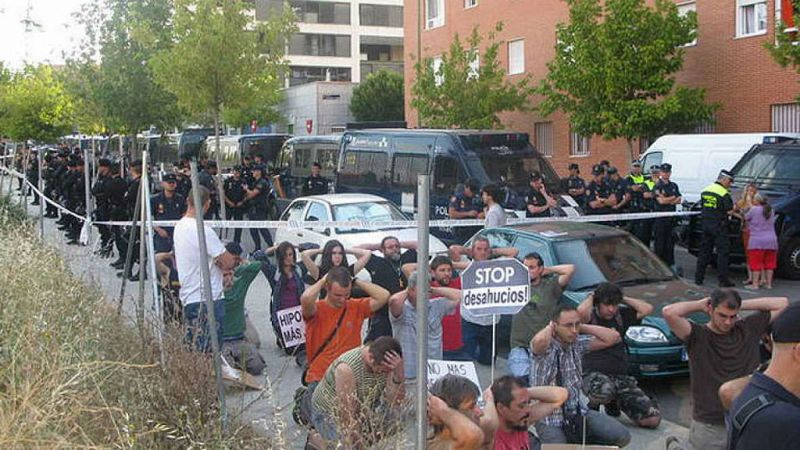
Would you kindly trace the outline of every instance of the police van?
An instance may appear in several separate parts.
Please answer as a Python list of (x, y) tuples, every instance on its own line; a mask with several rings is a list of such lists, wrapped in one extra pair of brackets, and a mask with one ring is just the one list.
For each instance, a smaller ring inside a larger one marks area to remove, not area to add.
[(310, 176), (313, 163), (318, 162), (321, 167), (320, 175), (330, 181), (329, 191), (332, 191), (339, 154), (339, 151), (342, 135), (318, 135), (293, 137), (285, 141), (275, 163), (275, 170), (279, 174), (280, 188), (282, 196), (278, 200), (278, 207), (281, 212), (293, 199), (302, 196), (302, 184)]
[(530, 145), (529, 134), (506, 131), (373, 129), (345, 132), (342, 138), (335, 189), (337, 193), (361, 193), (378, 195), (393, 201), (405, 212), (415, 213), (417, 204), (417, 175), (431, 174), (430, 219), (447, 219), (450, 197), (465, 180), (472, 177), (481, 186), (491, 183), (502, 183), (521, 197), (528, 188), (529, 173), (536, 171), (541, 173), (550, 191), (555, 193), (558, 180), (556, 173), (544, 157)]
[[(291, 136), (284, 134), (247, 134), (245, 135), (238, 135), (220, 136), (219, 140), (220, 146), (219, 169), (220, 173), (229, 172), (234, 166), (242, 164), (242, 157), (260, 155), (270, 171), (274, 171), (282, 145)], [(211, 160), (217, 160), (216, 149), (216, 137), (210, 136), (205, 141), (201, 154)]]

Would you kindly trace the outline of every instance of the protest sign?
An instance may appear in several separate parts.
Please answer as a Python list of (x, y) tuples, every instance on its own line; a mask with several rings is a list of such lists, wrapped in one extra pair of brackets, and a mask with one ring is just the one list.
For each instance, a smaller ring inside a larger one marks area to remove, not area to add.
[(470, 361), (456, 361), (434, 360), (427, 360), (427, 382), (429, 387), (438, 379), (448, 374), (458, 375), (466, 378), (473, 382), (479, 389), (482, 392), (481, 386), (478, 377), (474, 362)]
[(501, 258), (492, 260), (480, 261), (474, 261), (463, 272), (461, 276), (462, 288), (462, 306), (478, 315), (507, 314), (515, 314), (529, 302), (529, 273), (527, 267), (517, 260), (512, 258)]
[(305, 324), (302, 316), (301, 305), (296, 307), (284, 309), (277, 312), (277, 317), (281, 331), (283, 341), (286, 348), (290, 348), (305, 343)]

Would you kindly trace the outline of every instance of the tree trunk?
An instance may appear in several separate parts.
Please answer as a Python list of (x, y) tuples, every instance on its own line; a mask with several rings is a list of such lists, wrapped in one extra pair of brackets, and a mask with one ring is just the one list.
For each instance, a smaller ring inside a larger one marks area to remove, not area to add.
[(226, 205), (224, 199), (224, 191), (223, 180), (221, 175), (222, 171), (220, 152), (220, 148), (219, 119), (220, 115), (219, 108), (216, 108), (214, 112), (215, 151), (215, 160), (217, 164), (217, 168), (218, 172), (216, 176), (216, 180), (219, 198), (220, 212), (219, 212), (221, 219), (225, 220), (226, 216)]
[(629, 154), (629, 162), (638, 159), (639, 155), (634, 153), (634, 151), (633, 138), (629, 138), (627, 139), (627, 143)]

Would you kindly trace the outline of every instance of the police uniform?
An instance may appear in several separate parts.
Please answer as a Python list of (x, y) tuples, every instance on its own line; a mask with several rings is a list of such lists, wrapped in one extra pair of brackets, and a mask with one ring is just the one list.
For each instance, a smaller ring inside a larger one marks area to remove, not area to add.
[[(111, 174), (105, 175), (98, 175), (98, 177), (92, 187), (91, 192), (95, 199), (94, 217), (96, 221), (106, 221), (110, 220), (110, 206), (108, 196), (108, 191), (107, 186), (111, 178)], [(113, 233), (110, 227), (106, 225), (97, 225), (101, 240), (100, 245), (101, 249), (106, 249), (113, 238)], [(109, 167), (111, 163), (106, 159), (102, 159), (98, 162), (100, 167)]]
[[(633, 230), (634, 234), (645, 246), (649, 248), (652, 238), (654, 219), (643, 219), (635, 221)], [(656, 209), (654, 205), (655, 201), (654, 198), (656, 182), (650, 178), (646, 178), (642, 183), (643, 188), (641, 192), (642, 196), (642, 208), (641, 212), (652, 212)], [(659, 171), (660, 167), (655, 165), (650, 167), (651, 175), (655, 171)], [(645, 198), (646, 193), (651, 198)]]
[[(163, 191), (151, 197), (151, 209), (154, 220), (179, 220), (184, 214), (187, 207), (186, 199), (175, 191), (170, 199)], [(160, 253), (170, 252), (173, 247), (173, 243), (172, 239), (174, 227), (160, 227), (168, 233), (168, 237), (164, 238), (157, 233), (153, 233), (154, 253)], [(164, 177), (164, 181), (175, 181), (174, 175), (168, 175)]]
[[(74, 167), (66, 201), (67, 208), (80, 216), (85, 216), (86, 212), (86, 182), (84, 172), (79, 169), (83, 167), (83, 162), (79, 158), (75, 157), (70, 164)], [(83, 222), (74, 217), (70, 216), (69, 225), (66, 231), (67, 236), (70, 240), (68, 244), (77, 246)]]
[[(257, 190), (258, 194), (248, 200), (248, 218), (251, 220), (267, 220), (268, 214), (270, 183), (264, 176), (265, 168), (261, 165), (256, 165), (251, 169), (261, 172), (261, 177), (257, 179), (254, 176), (249, 186), (250, 191)], [(267, 247), (273, 246), (272, 236), (267, 228), (251, 228), (250, 233), (255, 245), (255, 249), (261, 249), (261, 240), (259, 236), (263, 237)]]
[[(244, 201), (246, 196), (246, 192), (244, 188), (245, 181), (241, 176), (237, 179), (235, 175), (226, 179), (223, 186), (224, 193), (228, 201), (235, 205)], [(226, 209), (227, 220), (243, 220), (246, 208), (243, 202), (240, 206), (232, 206), (228, 205)], [(234, 242), (241, 243), (242, 228), (234, 228)], [(242, 172), (241, 167), (236, 167), (233, 172)]]
[[(579, 206), (583, 207), (585, 203), (585, 194), (575, 195), (570, 194), (570, 190), (575, 189), (584, 189), (585, 193), (586, 184), (584, 180), (579, 176), (573, 176), (571, 175), (560, 180), (560, 188), (563, 193), (571, 196)], [(579, 173), (579, 164), (571, 163), (568, 168), (570, 170), (577, 170)]]
[[(600, 198), (606, 199), (614, 194), (607, 182), (603, 179), (598, 182), (593, 180), (586, 186), (586, 202), (585, 211), (587, 215), (596, 215), (607, 214), (611, 212), (610, 207), (604, 206), (597, 208), (592, 208), (590, 203)], [(599, 168), (595, 167), (593, 170), (593, 175), (597, 175), (601, 173)]]
[[(547, 200), (543, 194), (539, 190), (534, 188), (530, 188), (526, 194), (525, 198), (526, 206), (531, 206), (540, 207), (547, 205)], [(548, 217), (552, 215), (550, 209), (546, 209), (537, 213), (533, 213), (526, 207), (526, 217)]]
[[(110, 219), (113, 221), (123, 221), (130, 220), (130, 217), (125, 199), (127, 188), (127, 182), (119, 174), (118, 170), (112, 168), (112, 175), (106, 186), (109, 207), (110, 209)], [(110, 265), (117, 267), (124, 263), (127, 246), (125, 231), (126, 227), (114, 226), (112, 229), (114, 242), (118, 250), (119, 255), (117, 260)], [(120, 244), (125, 241), (125, 246)], [(119, 249), (124, 248), (124, 251)]]
[[(44, 181), (44, 195), (52, 199), (57, 198), (55, 192), (56, 190), (55, 185), (57, 181), (57, 175), (60, 171), (60, 168), (62, 164), (53, 154), (49, 153), (44, 157), (46, 167), (43, 173)], [(45, 203), (46, 210), (44, 216), (48, 218), (54, 218), (58, 217), (58, 209), (49, 202)]]
[(322, 195), (328, 193), (328, 180), (321, 176), (312, 176), (307, 177), (303, 184), (302, 191), (303, 196), (311, 195)]
[[(673, 217), (659, 218), (654, 220), (654, 251), (667, 265), (674, 266), (674, 241), (673, 230), (675, 221)], [(662, 179), (655, 185), (655, 193), (656, 197), (681, 197), (682, 195), (677, 184), (671, 181), (666, 182)], [(661, 204), (657, 201), (654, 201), (655, 212), (672, 212), (676, 211), (676, 205), (668, 204)], [(662, 172), (671, 172), (672, 167), (671, 164), (665, 163), (661, 167)]]
[[(729, 190), (717, 180), (704, 189), (701, 193), (701, 215), (702, 237), (695, 275), (695, 284), (703, 284), (706, 268), (711, 261), (715, 246), (717, 253), (717, 268), (720, 286), (727, 287), (733, 286), (728, 277), (728, 264), (730, 249), (730, 240), (728, 234), (728, 213), (733, 210), (733, 202)], [(718, 176), (733, 179), (732, 173), (724, 169)]]
[[(483, 210), (480, 202), (476, 196), (468, 197), (462, 192), (455, 194), (451, 199), (449, 207), (454, 209), (458, 212), (465, 212), (474, 211), (480, 214)], [(461, 243), (463, 243), (473, 235), (483, 228), (479, 226), (477, 227), (454, 227), (454, 233)]]

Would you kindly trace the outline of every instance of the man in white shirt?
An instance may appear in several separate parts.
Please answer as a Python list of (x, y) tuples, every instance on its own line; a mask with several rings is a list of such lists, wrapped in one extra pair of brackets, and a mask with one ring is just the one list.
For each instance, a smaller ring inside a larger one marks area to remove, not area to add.
[[(210, 348), (210, 333), (207, 320), (208, 313), (204, 295), (201, 264), (208, 264), (216, 323), (216, 332), (220, 336), (222, 319), (224, 315), (223, 292), (223, 272), (234, 269), (240, 262), (240, 256), (227, 252), (224, 245), (211, 227), (205, 226), (205, 236), (207, 255), (201, 255), (196, 224), (197, 211), (194, 206), (193, 197), (194, 193), (190, 192), (187, 201), (187, 212), (177, 223), (174, 230), (174, 250), (180, 286), (179, 296), (183, 307), (183, 319), (186, 330), (186, 339), (199, 351), (207, 352)], [(200, 195), (203, 205), (203, 215), (207, 212), (211, 205), (210, 192), (205, 188), (199, 185)]]
[(481, 192), (482, 201), (486, 207), (485, 220), (485, 228), (491, 228), (505, 226), (507, 222), (507, 216), (503, 208), (499, 203), (501, 195), (501, 189), (495, 184), (489, 184), (484, 186)]

